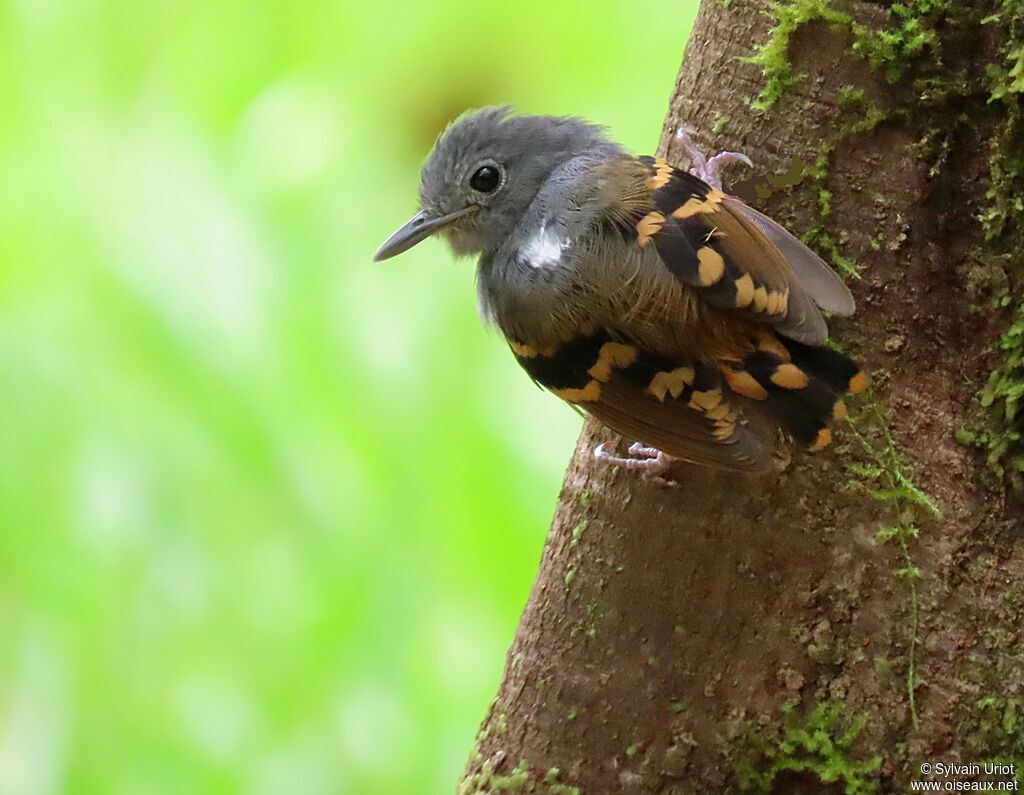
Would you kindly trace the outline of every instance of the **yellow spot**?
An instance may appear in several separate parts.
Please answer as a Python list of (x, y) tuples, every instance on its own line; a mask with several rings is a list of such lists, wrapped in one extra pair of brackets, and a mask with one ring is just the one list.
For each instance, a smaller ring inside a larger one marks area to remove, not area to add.
[(753, 280), (749, 274), (746, 274), (735, 282), (737, 292), (734, 304), (738, 307), (746, 307), (751, 303), (755, 289)]
[(715, 205), (698, 196), (694, 195), (672, 213), (673, 217), (679, 219), (686, 219), (701, 214), (713, 213), (716, 209)]
[(613, 367), (626, 367), (635, 360), (637, 352), (633, 346), (619, 343), (605, 343), (600, 350), (597, 362), (588, 370), (588, 374), (600, 382), (605, 382), (610, 378)]
[(692, 367), (680, 367), (670, 371), (658, 372), (652, 379), (646, 391), (663, 402), (668, 393), (674, 398), (678, 398), (683, 391), (686, 385), (692, 382), (695, 374)]
[(727, 418), (731, 413), (728, 404), (723, 402), (706, 412), (707, 417), (713, 420), (722, 420)]
[(673, 169), (666, 161), (659, 157), (655, 157), (655, 161), (656, 173), (647, 180), (647, 187), (652, 191), (656, 190), (667, 184), (671, 177)]
[(509, 346), (518, 357), (531, 358), (539, 356), (550, 357), (554, 356), (558, 352), (559, 345), (555, 344), (542, 346), (537, 346), (519, 343), (508, 339)]
[(766, 399), (767, 395), (766, 391), (763, 387), (752, 375), (745, 371), (723, 367), (721, 370), (728, 384), (732, 391), (742, 396), (757, 400), (762, 400)]
[(712, 248), (705, 246), (698, 250), (697, 255), (699, 263), (698, 274), (701, 286), (709, 286), (714, 284), (720, 279), (724, 272), (725, 265), (723, 257)]
[(650, 240), (652, 236), (660, 230), (665, 218), (662, 214), (656, 211), (652, 211), (645, 216), (637, 223), (636, 227), (638, 234), (638, 245), (641, 247), (645, 246)]
[(848, 392), (854, 394), (861, 392), (866, 386), (866, 376), (861, 372), (859, 372), (849, 380)]
[(720, 389), (714, 389), (705, 391), (694, 391), (691, 397), (690, 406), (698, 409), (705, 413), (719, 404), (722, 400), (722, 394)]
[(815, 442), (808, 448), (812, 452), (819, 451), (830, 444), (832, 439), (829, 429), (823, 428), (818, 433)]
[(774, 334), (770, 333), (765, 333), (758, 336), (756, 340), (757, 350), (764, 351), (772, 353), (784, 361), (790, 361), (790, 353)]
[(847, 414), (847, 410), (845, 404), (842, 400), (837, 400), (833, 407), (832, 418), (837, 421), (846, 418)]
[(780, 314), (786, 311), (788, 302), (788, 295), (784, 292), (773, 291), (768, 295), (767, 312), (772, 315)]
[(713, 433), (716, 439), (723, 441), (727, 439), (733, 435), (735, 431), (735, 422), (724, 422), (722, 423), (717, 423)]
[(783, 363), (778, 366), (775, 371), (769, 378), (774, 384), (787, 389), (801, 389), (807, 386), (808, 378), (806, 374), (795, 365), (788, 363)]
[(581, 402), (590, 402), (597, 401), (600, 396), (600, 384), (595, 380), (590, 380), (586, 386), (582, 388), (571, 388), (552, 390), (553, 394), (562, 399), (572, 403)]
[(768, 303), (768, 292), (764, 286), (760, 286), (755, 289), (753, 296), (753, 307), (755, 312), (760, 312), (764, 311)]
[(517, 342), (510, 340), (508, 340), (510, 346), (514, 353), (518, 356), (530, 358), (537, 356), (539, 352), (536, 347)]

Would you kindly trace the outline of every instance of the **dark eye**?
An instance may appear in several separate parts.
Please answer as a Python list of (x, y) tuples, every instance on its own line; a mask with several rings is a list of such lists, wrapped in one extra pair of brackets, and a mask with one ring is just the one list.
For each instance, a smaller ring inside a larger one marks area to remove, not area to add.
[(482, 193), (489, 193), (497, 189), (501, 181), (501, 176), (497, 167), (490, 165), (486, 165), (480, 167), (475, 171), (470, 179), (470, 186), (475, 190)]

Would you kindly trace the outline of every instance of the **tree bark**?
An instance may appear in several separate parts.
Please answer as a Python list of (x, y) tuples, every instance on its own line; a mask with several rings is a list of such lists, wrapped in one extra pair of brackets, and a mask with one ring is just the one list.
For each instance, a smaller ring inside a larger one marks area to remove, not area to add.
[[(1006, 321), (999, 312), (969, 310), (984, 241), (977, 217), (985, 207), (991, 141), (1006, 108), (988, 101), (984, 64), (996, 58), (1005, 29), (980, 23), (991, 7), (931, 13), (935, 51), (897, 53), (906, 62), (870, 60), (852, 44), (899, 23), (878, 3), (834, 3), (843, 20), (820, 12), (826, 3), (799, 0), (789, 6), (819, 10), (797, 21), (782, 54), (802, 77), (764, 112), (749, 107), (765, 86), (764, 65), (745, 61), (781, 30), (764, 0), (704, 1), (686, 50), (659, 150), (671, 162), (681, 162), (672, 134), (685, 123), (707, 152), (730, 148), (750, 155), (760, 173), (783, 174), (796, 156), (809, 170), (798, 187), (774, 191), (761, 208), (796, 232), (816, 227), (817, 243), (861, 265), (862, 277), (848, 280), (859, 307), (852, 320), (831, 319), (832, 336), (866, 368), (873, 386), (849, 405), (852, 422), (837, 426), (831, 449), (816, 455), (780, 449), (777, 473), (760, 481), (682, 465), (669, 485), (594, 463), (593, 447), (616, 437), (588, 421), (565, 479), (537, 578), (509, 653), (499, 693), (482, 725), (459, 792), (523, 792), (906, 791), (911, 779), (951, 780), (922, 772), (922, 763), (979, 763), (1024, 757), (1024, 633), (1024, 561), (1019, 507), (998, 488), (984, 485), (984, 458), (955, 439), (975, 411), (974, 394), (998, 360), (991, 349)], [(947, 95), (922, 100), (921, 78), (948, 74)]]

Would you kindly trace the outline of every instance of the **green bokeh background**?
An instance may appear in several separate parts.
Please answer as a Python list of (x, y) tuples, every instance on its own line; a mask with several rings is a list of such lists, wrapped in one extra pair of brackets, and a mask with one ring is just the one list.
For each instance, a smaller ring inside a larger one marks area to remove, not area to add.
[(475, 315), (472, 270), (432, 241), (380, 266), (369, 261), (378, 243), (414, 211), (419, 164), (444, 123), (467, 107), (508, 102), (527, 112), (580, 114), (609, 125), (618, 139), (638, 152), (653, 152), (697, 2), (376, 3), (194, 0), (0, 0), (0, 793), (439, 793), (452, 791), (499, 677), (519, 613), (525, 601), (580, 419), (531, 385), (495, 334), (482, 329)]

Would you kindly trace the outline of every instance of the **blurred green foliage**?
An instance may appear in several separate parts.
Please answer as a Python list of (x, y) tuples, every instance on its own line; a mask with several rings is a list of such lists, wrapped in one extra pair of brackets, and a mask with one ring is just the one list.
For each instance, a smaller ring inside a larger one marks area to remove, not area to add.
[(443, 124), (469, 106), (513, 102), (523, 112), (580, 114), (604, 122), (635, 151), (653, 152), (697, 1), (599, 2), (288, 3), (283, 0), (0, 0), (0, 787), (2, 793), (100, 792), (423, 793), (452, 791), (500, 673), (528, 589), (580, 421), (568, 408), (532, 387), (499, 340), (475, 319), (472, 270), (431, 241), (382, 266), (369, 262), (376, 245), (414, 211), (419, 164)]

